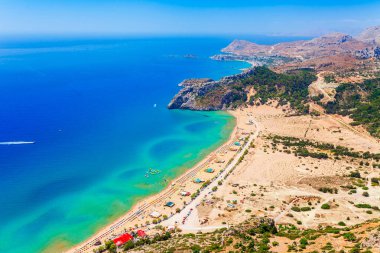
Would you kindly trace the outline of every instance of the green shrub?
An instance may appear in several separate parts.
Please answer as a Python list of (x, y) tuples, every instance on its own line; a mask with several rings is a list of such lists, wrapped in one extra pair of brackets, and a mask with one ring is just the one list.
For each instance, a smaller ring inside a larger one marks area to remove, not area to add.
[(330, 209), (330, 205), (326, 203), (322, 205), (321, 208), (324, 209)]
[(348, 241), (352, 241), (351, 242), (356, 240), (356, 238), (354, 234), (350, 232), (346, 233), (344, 233), (343, 236), (344, 239)]
[(291, 210), (296, 212), (300, 212), (301, 210), (299, 207), (295, 206), (294, 205), (291, 209)]
[(372, 206), (368, 204), (356, 204), (355, 207), (360, 208), (370, 208), (368, 209), (372, 208)]
[(303, 245), (308, 245), (308, 240), (305, 238), (301, 238), (300, 240), (300, 244)]
[(360, 172), (356, 171), (355, 172), (351, 172), (349, 176), (355, 178), (361, 178), (361, 176)]

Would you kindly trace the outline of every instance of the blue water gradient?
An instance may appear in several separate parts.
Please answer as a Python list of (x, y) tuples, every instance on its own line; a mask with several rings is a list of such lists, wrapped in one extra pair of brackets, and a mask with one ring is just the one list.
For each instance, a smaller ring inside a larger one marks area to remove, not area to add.
[[(233, 117), (224, 112), (198, 112), (169, 110), (165, 107), (179, 88), (177, 84), (187, 77), (210, 77), (215, 79), (239, 72), (249, 64), (241, 62), (218, 62), (208, 58), (230, 42), (231, 38), (173, 38), (53, 39), (31, 39), (1, 40), (0, 48), (0, 142), (19, 141), (35, 141), (35, 144), (15, 145), (0, 145), (0, 252), (59, 252), (85, 239), (97, 230), (127, 211), (137, 200), (157, 192), (166, 186), (165, 179), (172, 179), (192, 166), (209, 152), (226, 140), (234, 125)], [(150, 168), (160, 169), (162, 173), (145, 179), (145, 172)], [(283, 39), (259, 37), (258, 41), (270, 44)]]
[[(191, 166), (210, 150), (226, 139), (233, 126), (233, 118), (225, 113), (210, 113), (166, 110), (166, 106), (172, 97), (180, 88), (176, 85), (187, 77), (210, 77), (215, 78), (239, 72), (241, 68), (248, 67), (246, 63), (213, 61), (208, 58), (228, 43), (229, 39), (191, 38), (128, 38), (130, 39), (46, 40), (9, 40), (0, 43), (0, 142), (17, 141), (35, 141), (35, 144), (15, 145), (0, 145), (0, 239), (0, 252), (40, 252), (46, 248), (51, 252), (56, 252), (82, 240), (101, 227), (127, 210), (138, 199), (156, 192), (165, 187), (164, 179), (173, 178)], [(144, 177), (146, 170), (151, 167), (162, 170), (161, 174), (148, 179)], [(183, 57), (190, 53), (196, 57)]]

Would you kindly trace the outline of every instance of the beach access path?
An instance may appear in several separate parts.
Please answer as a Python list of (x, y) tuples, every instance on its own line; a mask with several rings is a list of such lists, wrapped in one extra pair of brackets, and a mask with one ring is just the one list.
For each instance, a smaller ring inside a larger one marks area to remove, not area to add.
[[(206, 231), (213, 230), (227, 226), (214, 227), (210, 228), (206, 226), (202, 228), (199, 223), (198, 212), (196, 211), (196, 207), (201, 204), (202, 200), (206, 199), (208, 197), (213, 193), (212, 188), (214, 187), (218, 187), (218, 181), (224, 179), (235, 167), (238, 163), (240, 158), (243, 156), (245, 151), (248, 150), (252, 142), (259, 136), (260, 130), (258, 123), (251, 117), (251, 123), (252, 121), (255, 127), (255, 133), (251, 134), (248, 140), (244, 145), (240, 151), (234, 158), (232, 162), (205, 188), (200, 192), (199, 196), (178, 213), (174, 215), (168, 219), (162, 222), (161, 225), (166, 226), (175, 226), (179, 227), (182, 231), (187, 232), (201, 231), (208, 230)], [(186, 218), (185, 224), (181, 224), (185, 216)]]

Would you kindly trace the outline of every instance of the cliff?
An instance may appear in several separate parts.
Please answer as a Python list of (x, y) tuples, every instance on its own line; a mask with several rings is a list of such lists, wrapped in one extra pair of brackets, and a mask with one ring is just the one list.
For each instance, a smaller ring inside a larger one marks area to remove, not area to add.
[[(233, 109), (245, 104), (261, 104), (265, 103), (270, 99), (278, 99), (282, 104), (290, 103), (293, 108), (302, 113), (307, 112), (306, 103), (308, 96), (308, 87), (316, 78), (313, 72), (306, 70), (293, 71), (288, 73), (277, 73), (272, 71), (266, 67), (256, 67), (243, 73), (223, 78), (219, 81), (201, 80), (185, 80), (182, 84), (182, 88), (177, 95), (173, 98), (168, 107), (170, 109), (178, 109), (201, 110), (209, 111), (214, 110), (222, 110)], [(248, 98), (248, 92), (254, 90), (256, 93)]]
[(243, 99), (246, 98), (246, 92), (242, 89), (238, 91), (234, 85), (238, 80), (243, 79), (249, 76), (253, 73), (253, 69), (239, 74), (225, 77), (218, 81), (215, 81), (211, 79), (188, 79), (179, 84), (182, 88), (179, 92), (171, 101), (168, 106), (169, 109), (178, 109), (201, 110), (209, 111), (218, 110), (224, 110), (232, 108), (237, 104), (241, 104)]

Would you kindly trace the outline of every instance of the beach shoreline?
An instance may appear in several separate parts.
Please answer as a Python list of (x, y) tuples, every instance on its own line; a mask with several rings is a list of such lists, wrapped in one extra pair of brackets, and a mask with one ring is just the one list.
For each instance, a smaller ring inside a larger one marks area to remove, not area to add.
[[(231, 146), (237, 139), (237, 137), (241, 131), (240, 125), (242, 120), (238, 118), (238, 114), (231, 111), (227, 112), (234, 118), (233, 121), (234, 126), (226, 142), (223, 142), (192, 167), (184, 172), (169, 182), (165, 188), (156, 194), (145, 197), (137, 202), (126, 212), (112, 222), (101, 228), (86, 240), (70, 248), (62, 251), (71, 253), (78, 252), (90, 252), (94, 249), (93, 244), (98, 241), (103, 242), (115, 236), (112, 235), (120, 234), (120, 231), (126, 231), (126, 228), (135, 228), (134, 224), (138, 218), (140, 216), (149, 209), (159, 211), (163, 213), (165, 212), (165, 206), (156, 204), (163, 201), (180, 190), (184, 184), (193, 184), (192, 180), (197, 173), (202, 172), (202, 169), (209, 166), (212, 162), (216, 160), (218, 151), (224, 150), (226, 152), (226, 146)], [(146, 221), (150, 219), (148, 215), (146, 215), (139, 221)], [(237, 155), (235, 150), (228, 157)], [(150, 225), (143, 225), (142, 228), (146, 228)], [(178, 203), (179, 199), (174, 197)], [(48, 249), (43, 252), (50, 252)], [(223, 164), (227, 164), (226, 160)]]

